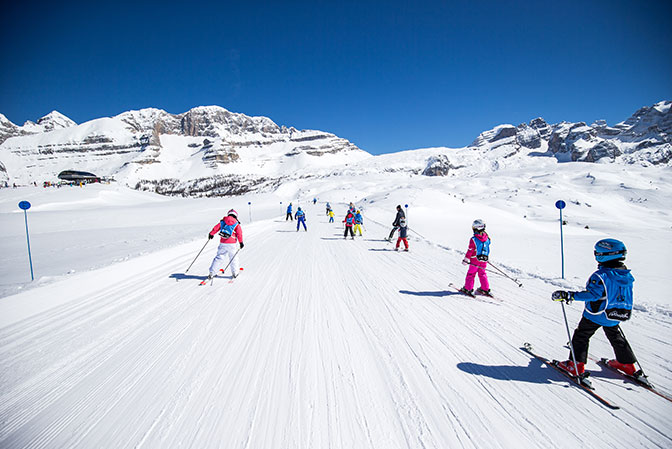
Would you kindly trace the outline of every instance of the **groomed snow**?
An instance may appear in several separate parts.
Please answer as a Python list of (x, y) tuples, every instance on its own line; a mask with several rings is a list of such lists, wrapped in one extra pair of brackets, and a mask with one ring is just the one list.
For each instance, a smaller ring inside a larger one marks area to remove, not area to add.
[[(607, 235), (623, 239), (628, 246), (638, 308), (623, 328), (653, 384), (672, 394), (671, 307), (666, 285), (671, 238), (669, 170), (635, 169), (622, 177), (614, 166), (582, 164), (570, 166), (548, 162), (531, 177), (513, 169), (465, 179), (383, 175), (337, 176), (286, 183), (273, 194), (213, 199), (168, 198), (106, 185), (56, 189), (26, 188), (0, 190), (0, 223), (3, 228), (0, 315), (0, 447), (381, 448), (664, 448), (672, 446), (671, 403), (588, 363), (597, 391), (623, 408), (609, 410), (519, 349), (526, 340), (550, 358), (565, 358), (567, 337), (560, 305), (548, 299), (555, 288), (579, 288), (594, 268), (592, 244)], [(474, 218), (484, 218), (493, 241), (492, 261), (525, 285), (521, 289), (502, 276), (489, 275), (498, 300), (475, 300), (456, 294), (447, 284), (462, 284), (466, 268), (460, 264)], [(184, 272), (206, 241), (205, 235), (230, 207), (237, 208), (245, 234), (241, 277), (231, 284), (226, 276), (200, 287), (217, 245), (211, 241), (188, 273)], [(385, 242), (396, 204), (408, 204), (411, 252), (397, 253)], [(341, 222), (347, 201), (355, 201), (365, 214), (365, 236), (354, 241), (343, 239)], [(30, 200), (29, 223), (37, 280), (30, 284), (23, 217), (16, 205), (21, 200)], [(554, 201), (567, 200), (565, 235), (566, 280), (560, 279), (559, 228)], [(307, 210), (309, 232), (296, 232), (295, 223), (283, 219), (288, 201)], [(611, 357), (613, 352), (600, 331), (591, 340), (591, 355)], [(575, 303), (566, 308), (571, 329), (579, 321), (582, 307)], [(338, 216), (330, 225), (324, 214), (324, 201), (331, 201)], [(650, 251), (652, 237), (657, 238), (657, 251)]]

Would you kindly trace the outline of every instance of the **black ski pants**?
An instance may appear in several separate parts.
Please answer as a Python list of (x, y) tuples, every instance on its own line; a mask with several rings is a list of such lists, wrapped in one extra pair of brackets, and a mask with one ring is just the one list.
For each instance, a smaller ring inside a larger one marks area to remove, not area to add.
[(293, 221), (293, 217), (292, 213), (288, 212), (286, 216), (286, 221), (290, 220)]
[(388, 240), (392, 240), (393, 237), (395, 233), (399, 228), (400, 227), (395, 225), (391, 231), (389, 235), (389, 236)]
[(353, 226), (347, 226), (345, 227), (344, 238), (347, 237), (348, 233), (348, 231), (353, 239), (354, 237)]
[[(583, 316), (577, 328), (574, 332), (572, 339), (572, 343), (577, 362), (586, 363), (588, 354), (589, 340), (593, 335), (601, 326), (584, 317)], [(636, 360), (627, 341), (624, 339), (623, 335), (620, 331), (619, 325), (611, 327), (603, 327), (604, 332), (612, 346), (617, 360), (621, 363), (626, 364), (635, 363)], [(571, 350), (569, 357), (571, 361)]]

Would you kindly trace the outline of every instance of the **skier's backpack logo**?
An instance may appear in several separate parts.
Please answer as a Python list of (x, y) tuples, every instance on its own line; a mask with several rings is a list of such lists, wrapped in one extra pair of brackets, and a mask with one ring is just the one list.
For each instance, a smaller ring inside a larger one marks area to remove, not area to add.
[(609, 301), (605, 311), (608, 319), (620, 321), (627, 321), (631, 317), (633, 302), (632, 288), (630, 288), (619, 286), (618, 291), (613, 301)]
[(399, 222), (400, 227), (406, 227), (406, 219), (402, 217)]
[(221, 222), (220, 220), (220, 230), (219, 234), (222, 238), (226, 239), (230, 238), (233, 233), (235, 228), (238, 224), (237, 220), (234, 224), (229, 225), (227, 224), (222, 220)]

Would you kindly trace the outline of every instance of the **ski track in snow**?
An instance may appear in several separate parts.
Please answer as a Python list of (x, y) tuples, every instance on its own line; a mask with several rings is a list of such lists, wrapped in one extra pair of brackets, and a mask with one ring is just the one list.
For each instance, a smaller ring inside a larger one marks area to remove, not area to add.
[[(410, 253), (394, 253), (390, 243), (375, 240), (390, 229), (369, 220), (366, 236), (344, 240), (341, 224), (329, 224), (320, 207), (307, 207), (309, 232), (295, 232), (296, 223), (276, 219), (253, 224), (246, 233), (246, 248), (240, 252), (242, 275), (228, 284), (229, 272), (215, 279), (213, 285), (199, 286), (199, 274), (206, 274), (216, 245), (212, 242), (187, 275), (182, 274), (203, 242), (181, 245), (4, 299), (0, 308), (38, 300), (63, 286), (71, 296), (37, 312), (0, 319), (0, 446), (4, 448), (176, 447), (267, 448), (559, 448), (574, 447), (635, 448), (672, 447), (672, 404), (595, 366), (590, 366), (598, 393), (623, 407), (620, 411), (607, 409), (519, 348), (525, 340), (550, 359), (566, 357), (557, 336), (565, 334), (560, 308), (547, 299), (548, 284), (542, 279), (527, 279), (525, 289), (497, 276), (490, 276), (498, 301), (478, 301), (456, 293), (447, 284), (462, 284), (466, 270), (449, 251), (412, 237)], [(654, 383), (667, 393), (672, 391), (669, 336), (672, 319), (665, 315), (641, 314), (625, 330)], [(611, 357), (611, 350), (600, 330), (591, 341), (591, 354)], [(580, 307), (567, 308), (572, 330), (579, 320)]]

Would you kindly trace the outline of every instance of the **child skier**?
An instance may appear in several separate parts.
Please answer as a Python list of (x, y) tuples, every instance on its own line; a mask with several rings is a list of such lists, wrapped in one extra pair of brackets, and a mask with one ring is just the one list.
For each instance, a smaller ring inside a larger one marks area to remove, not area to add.
[(335, 214), (334, 214), (333, 210), (330, 209), (328, 213), (329, 219), (329, 223), (333, 223), (334, 222), (334, 218)]
[(297, 231), (298, 233), (301, 224), (303, 224), (304, 229), (307, 233), (306, 220), (306, 219), (304, 211), (302, 211), (301, 207), (298, 207), (295, 217), (297, 220)]
[(397, 214), (394, 221), (392, 225), (393, 227), (387, 239), (389, 241), (391, 241), (393, 237), (395, 232), (399, 229), (399, 223), (401, 219), (401, 218), (405, 218), (405, 214), (402, 209), (401, 205), (396, 206)]
[(601, 326), (614, 350), (616, 359), (607, 361), (611, 367), (629, 375), (636, 375), (635, 357), (619, 326), (619, 322), (629, 319), (632, 311), (634, 278), (623, 263), (627, 253), (625, 245), (617, 239), (602, 239), (595, 244), (594, 255), (598, 264), (598, 270), (593, 273), (588, 280), (584, 291), (575, 292), (560, 290), (553, 292), (552, 299), (569, 303), (573, 300), (584, 301), (585, 305), (583, 315), (572, 337), (572, 345), (576, 362), (575, 366), (570, 350), (570, 359), (559, 363), (558, 366), (573, 375), (584, 373), (590, 338)]
[(399, 236), (396, 244), (395, 251), (399, 251), (400, 244), (403, 240), (405, 247), (404, 251), (408, 252), (409, 248), (407, 237), (407, 231), (406, 220), (403, 216), (399, 221)]
[(354, 234), (358, 232), (361, 237), (362, 235), (363, 215), (362, 217), (360, 210), (357, 210), (355, 214), (355, 225), (353, 229), (353, 234)]
[(223, 219), (215, 225), (208, 235), (208, 239), (212, 239), (217, 232), (221, 236), (216, 256), (213, 260), (209, 270), (208, 280), (212, 279), (216, 274), (221, 264), (228, 260), (232, 275), (235, 278), (238, 274), (238, 264), (236, 243), (239, 243), (239, 249), (244, 248), (242, 229), (237, 219), (237, 212), (232, 208)]
[(485, 231), (486, 226), (482, 219), (476, 219), (472, 224), (473, 237), (470, 239), (469, 246), (462, 263), (469, 266), (464, 285), (460, 291), (473, 297), (473, 289), (476, 275), (478, 274), (480, 285), (477, 292), (486, 295), (491, 295), (486, 269), (489, 253), (490, 240), (488, 235)]
[(348, 233), (350, 233), (351, 237), (351, 239), (354, 239), (353, 227), (355, 222), (355, 215), (350, 211), (349, 210), (343, 222), (345, 225), (344, 239), (347, 238)]
[(289, 203), (289, 204), (286, 211), (286, 221), (291, 219), (293, 222), (292, 207), (292, 203)]

